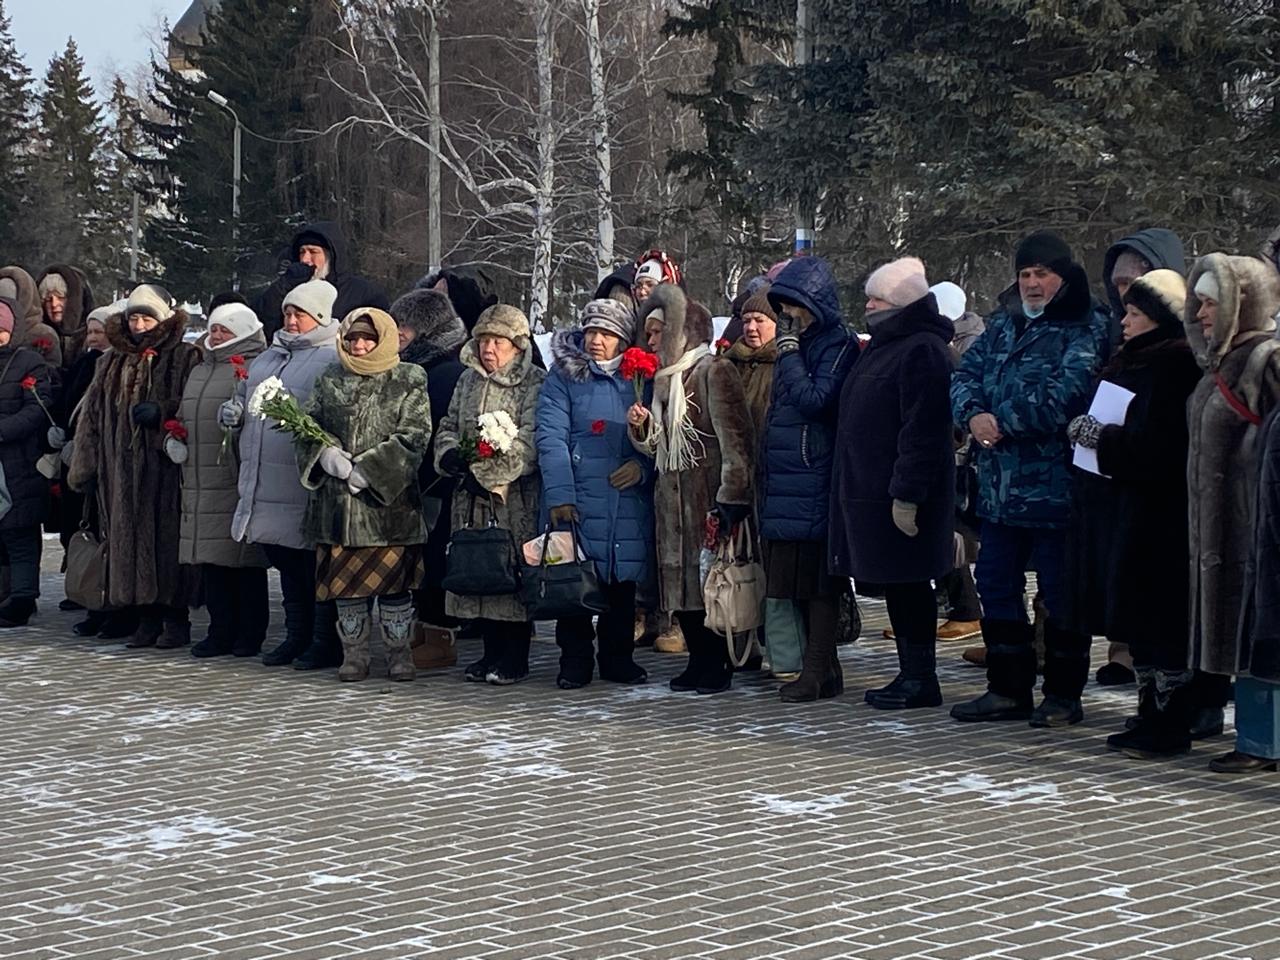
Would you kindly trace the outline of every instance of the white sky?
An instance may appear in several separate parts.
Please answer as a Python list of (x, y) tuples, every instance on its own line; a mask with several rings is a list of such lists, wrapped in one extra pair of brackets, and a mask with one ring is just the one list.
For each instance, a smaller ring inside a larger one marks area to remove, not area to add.
[(44, 74), (50, 59), (64, 49), (68, 36), (74, 37), (91, 79), (100, 96), (106, 95), (108, 79), (118, 72), (128, 74), (136, 64), (146, 62), (164, 19), (172, 26), (189, 6), (190, 0), (4, 0), (16, 45), (38, 83)]

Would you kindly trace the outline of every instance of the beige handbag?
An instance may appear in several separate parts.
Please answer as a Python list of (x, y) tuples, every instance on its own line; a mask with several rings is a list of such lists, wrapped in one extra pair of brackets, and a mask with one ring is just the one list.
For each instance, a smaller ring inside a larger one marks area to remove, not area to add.
[(743, 521), (733, 537), (720, 543), (703, 584), (703, 594), (706, 628), (725, 635), (731, 661), (737, 666), (743, 666), (755, 648), (749, 635), (742, 644), (734, 638), (749, 634), (762, 626), (766, 581), (764, 569), (755, 557), (751, 545), (752, 541), (747, 532), (747, 522)]
[(95, 534), (90, 527), (89, 518), (91, 498), (86, 496), (79, 529), (70, 536), (66, 551), (66, 565), (64, 589), (66, 598), (79, 604), (89, 611), (100, 611), (107, 608), (107, 587), (108, 545), (105, 538)]

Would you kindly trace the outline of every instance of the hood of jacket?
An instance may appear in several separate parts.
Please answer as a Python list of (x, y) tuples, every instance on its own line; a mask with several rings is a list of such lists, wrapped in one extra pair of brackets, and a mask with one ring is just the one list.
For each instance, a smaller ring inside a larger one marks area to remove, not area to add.
[[(1236, 346), (1248, 339), (1273, 335), (1276, 329), (1275, 315), (1280, 306), (1280, 277), (1275, 268), (1261, 259), (1214, 253), (1201, 258), (1193, 268), (1188, 279), (1188, 296), (1184, 312), (1184, 325), (1188, 342), (1200, 366), (1211, 371), (1216, 370), (1225, 356)], [(1217, 319), (1210, 337), (1206, 337), (1196, 315), (1199, 309), (1199, 299), (1194, 292), (1195, 285), (1204, 273), (1212, 273), (1218, 283), (1220, 294)]]
[[(1044, 314), (1033, 322), (1046, 322), (1067, 325), (1084, 325), (1092, 322), (1095, 308), (1095, 301), (1090, 291), (1086, 272), (1079, 264), (1071, 263), (1063, 272), (1063, 284), (1047, 305)], [(1016, 281), (999, 296), (1000, 306), (1012, 317), (1024, 317), (1019, 287)]]
[(779, 272), (769, 288), (768, 295), (771, 304), (787, 301), (800, 304), (816, 317), (813, 327), (820, 329), (838, 326), (844, 323), (839, 302), (838, 290), (833, 271), (827, 261), (818, 257), (807, 256), (794, 258)]
[(122, 354), (139, 355), (149, 348), (161, 352), (182, 343), (189, 317), (184, 310), (178, 309), (167, 319), (161, 322), (154, 328), (135, 339), (128, 331), (126, 314), (122, 313), (109, 318), (106, 324), (106, 333), (111, 349)]
[(529, 371), (535, 368), (533, 356), (537, 349), (536, 345), (531, 341), (527, 347), (518, 351), (516, 357), (505, 367), (491, 374), (487, 373), (480, 358), (477, 339), (471, 338), (462, 348), (459, 359), (466, 367), (502, 386), (517, 386), (529, 376)]
[(60, 326), (60, 334), (68, 335), (78, 332), (83, 326), (88, 315), (94, 308), (93, 293), (84, 273), (79, 269), (70, 265), (56, 264), (44, 269), (36, 279), (37, 286), (47, 275), (55, 273), (60, 275), (66, 283), (68, 293)]
[(647, 317), (656, 310), (663, 310), (664, 325), (661, 345), (658, 354), (661, 365), (665, 367), (673, 365), (685, 352), (702, 344), (710, 344), (714, 328), (711, 314), (703, 305), (689, 299), (678, 285), (664, 282), (656, 287), (640, 309), (638, 327), (642, 331)]
[(442, 281), (446, 295), (464, 326), (468, 336), (485, 309), (498, 303), (499, 299), (494, 279), (486, 268), (479, 264), (461, 264), (430, 273), (419, 279), (415, 285), (415, 290), (435, 290)]
[(927, 333), (940, 337), (945, 344), (949, 344), (955, 336), (955, 327), (953, 322), (938, 312), (936, 298), (932, 292), (903, 307), (890, 311), (886, 311), (889, 315), (877, 321), (871, 330), (871, 338), (868, 349), (872, 349), (894, 340), (920, 333)]
[[(617, 299), (621, 302), (631, 304), (634, 308), (634, 300), (631, 294), (636, 268), (634, 263), (627, 263), (620, 266), (599, 283), (592, 299)], [(625, 292), (625, 297), (613, 297), (613, 291), (620, 286)]]
[(1127, 250), (1134, 252), (1149, 262), (1153, 269), (1171, 269), (1185, 276), (1186, 271), (1184, 248), (1180, 238), (1171, 230), (1163, 228), (1147, 228), (1119, 240), (1109, 248), (1104, 258), (1103, 281), (1114, 318), (1122, 318), (1126, 311), (1118, 291), (1111, 280), (1113, 268), (1120, 255)]
[(15, 341), (23, 340), (23, 335), (35, 325), (43, 322), (43, 313), (36, 282), (26, 270), (17, 266), (7, 266), (0, 269), (0, 279), (8, 278), (14, 282), (16, 289), (15, 327), (13, 337)]
[(334, 221), (316, 221), (307, 225), (295, 233), (290, 244), (290, 259), (297, 262), (300, 248), (306, 235), (320, 236), (329, 252), (329, 269), (325, 279), (336, 286), (339, 278), (349, 271), (347, 243), (340, 225)]
[(552, 358), (551, 369), (560, 371), (569, 381), (580, 383), (587, 382), (592, 376), (592, 359), (586, 351), (584, 331), (579, 329), (558, 331), (552, 335), (550, 346)]

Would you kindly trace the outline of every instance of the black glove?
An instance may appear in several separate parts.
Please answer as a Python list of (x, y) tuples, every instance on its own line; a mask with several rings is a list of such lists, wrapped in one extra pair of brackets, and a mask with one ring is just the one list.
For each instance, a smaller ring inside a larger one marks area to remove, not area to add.
[(721, 536), (727, 537), (735, 526), (748, 516), (749, 510), (748, 505), (730, 504), (716, 502), (715, 509), (719, 522)]
[(472, 472), (467, 471), (462, 480), (462, 486), (464, 490), (473, 495), (479, 497), (489, 497), (490, 491), (482, 485)]
[(162, 412), (159, 404), (149, 401), (144, 401), (134, 405), (131, 410), (131, 419), (134, 424), (141, 427), (154, 429), (160, 427), (162, 419)]
[(286, 268), (283, 275), (286, 281), (293, 285), (297, 285), (310, 280), (314, 274), (314, 266), (299, 261), (293, 261)]
[(441, 470), (445, 475), (453, 477), (461, 477), (469, 472), (468, 465), (457, 448), (448, 449), (440, 458), (439, 465)]

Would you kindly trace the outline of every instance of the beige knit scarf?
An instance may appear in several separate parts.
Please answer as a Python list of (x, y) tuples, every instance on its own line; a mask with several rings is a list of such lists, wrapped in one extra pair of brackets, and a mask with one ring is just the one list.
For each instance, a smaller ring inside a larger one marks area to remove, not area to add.
[(710, 346), (704, 343), (688, 351), (673, 364), (658, 371), (655, 376), (653, 402), (653, 428), (648, 438), (649, 447), (655, 452), (655, 463), (661, 473), (676, 472), (696, 467), (706, 448), (700, 433), (693, 425), (689, 415), (689, 398), (684, 388), (683, 373), (690, 369), (700, 360), (710, 354)]

